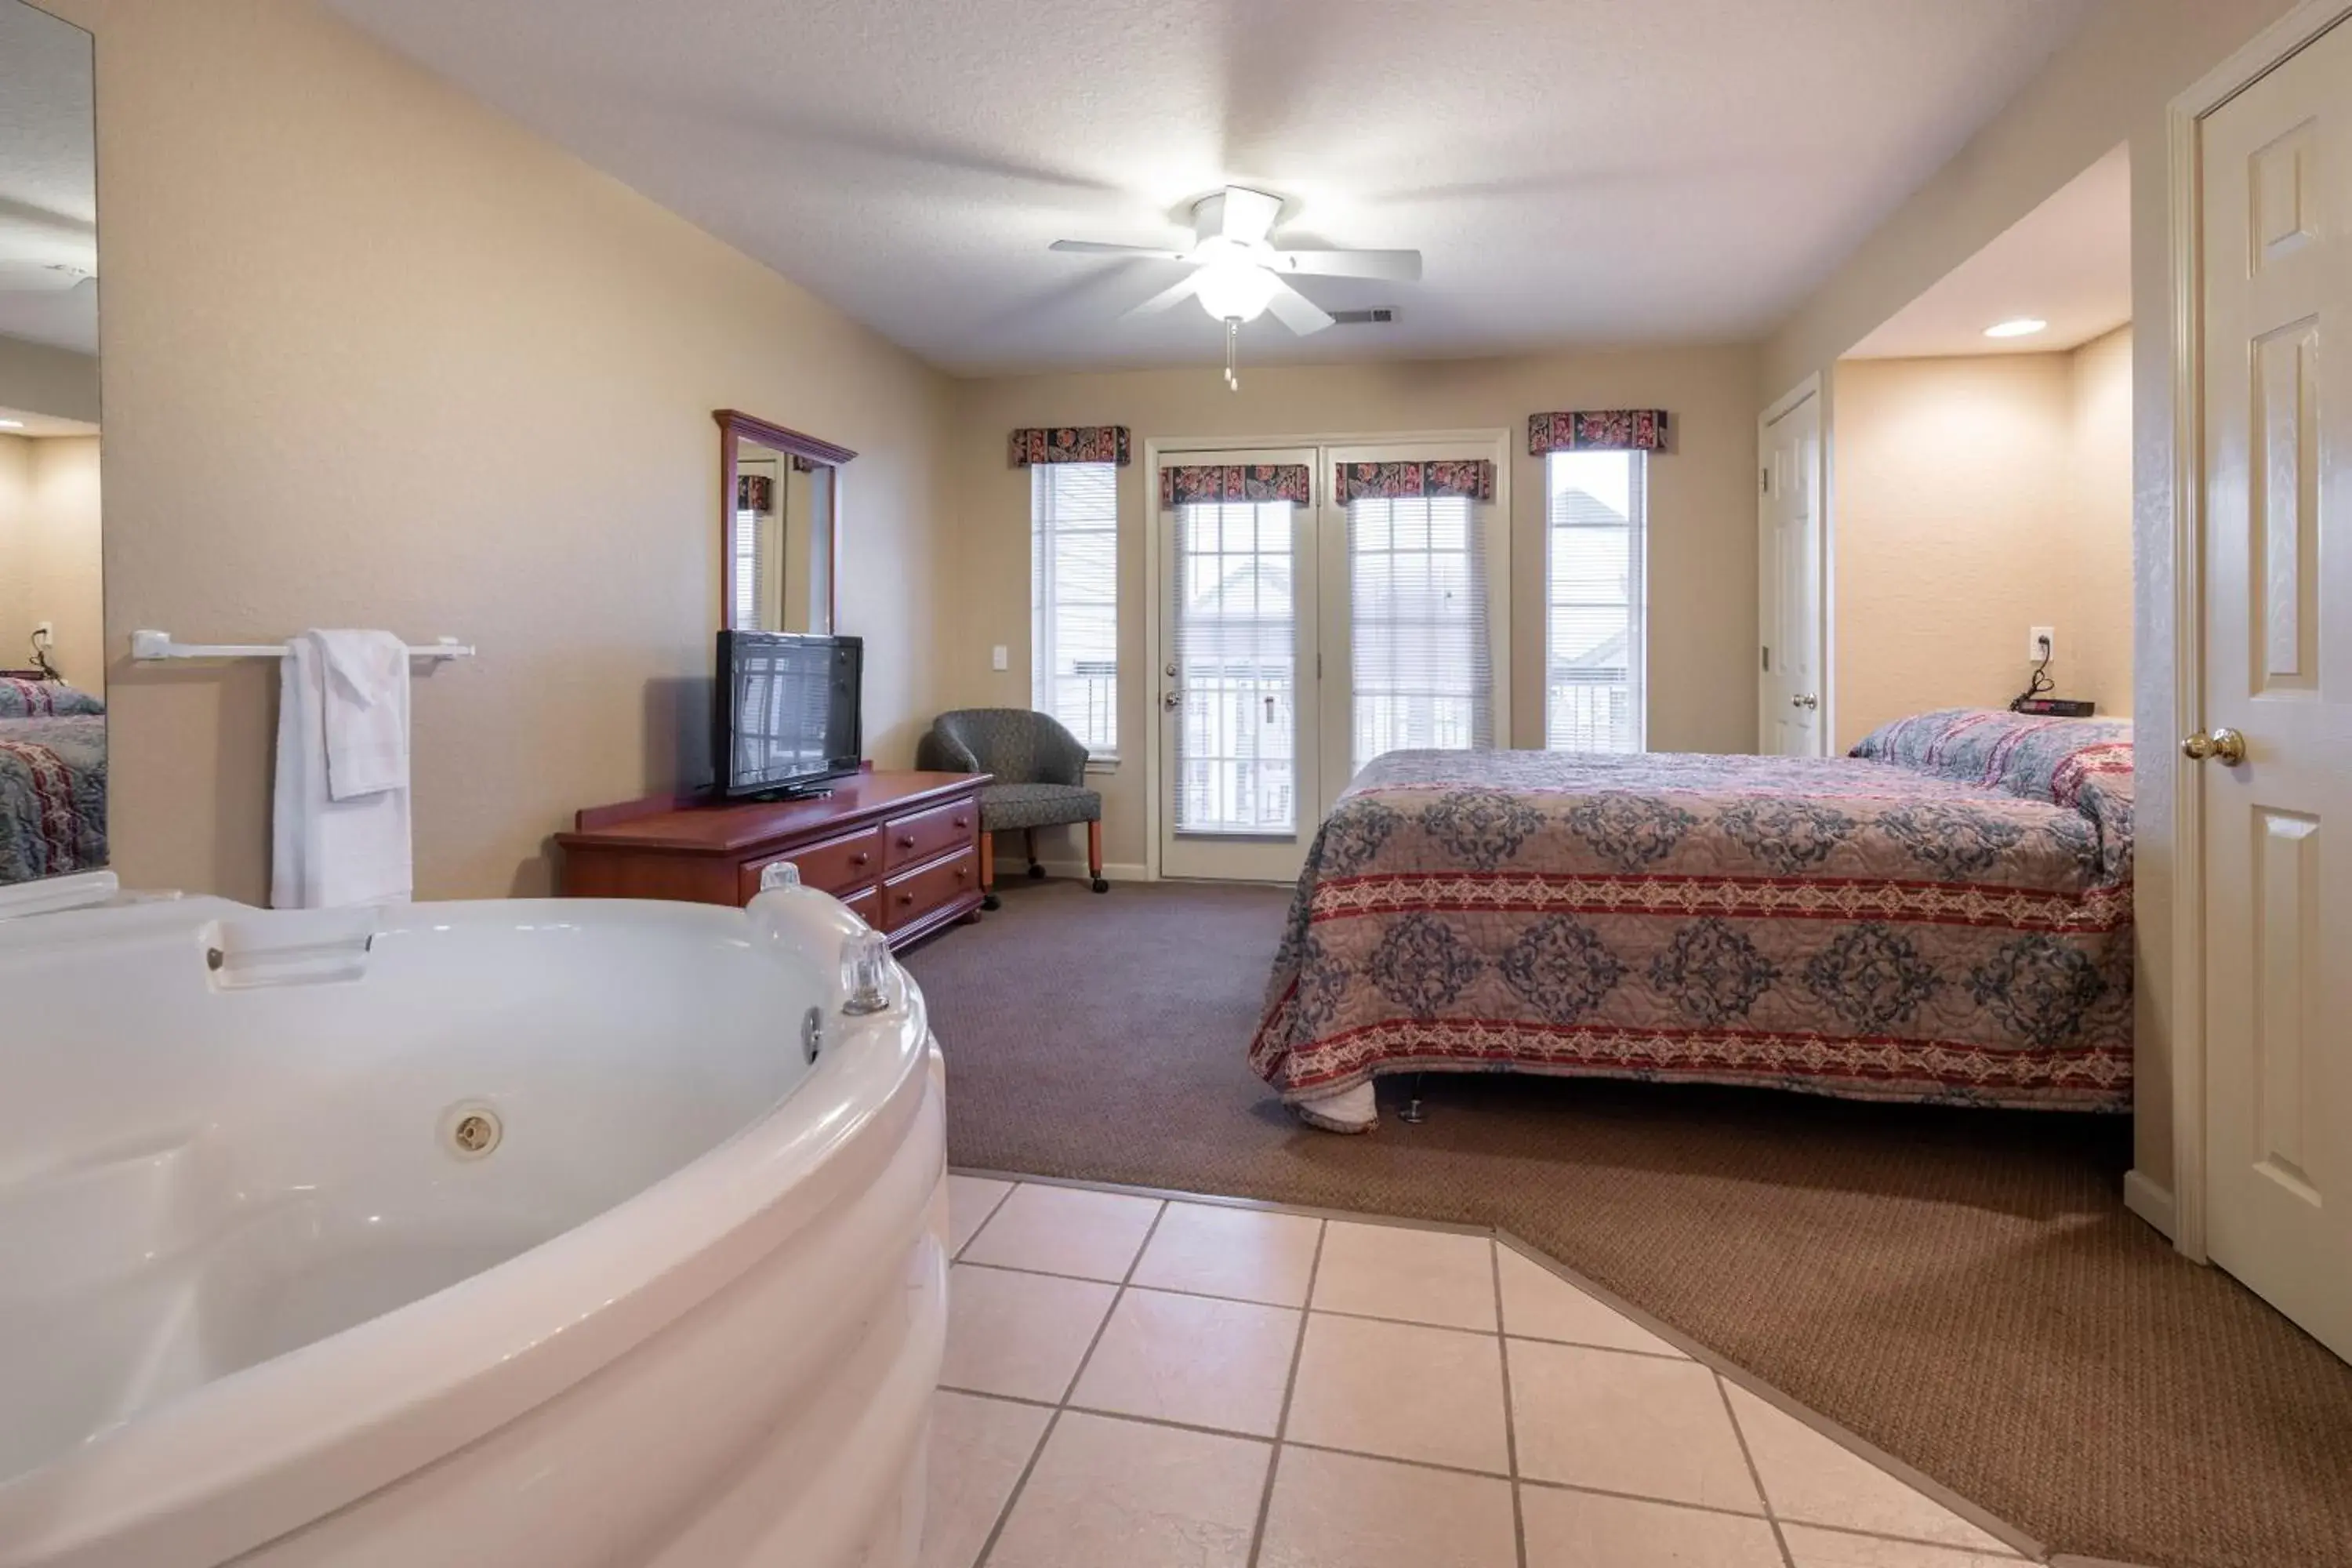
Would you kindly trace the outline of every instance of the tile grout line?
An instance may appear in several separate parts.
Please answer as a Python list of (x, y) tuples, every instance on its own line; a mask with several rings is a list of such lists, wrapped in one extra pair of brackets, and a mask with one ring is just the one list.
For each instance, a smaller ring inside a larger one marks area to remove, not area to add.
[[(1005, 1190), (999, 1194), (964, 1241), (949, 1258), (951, 1264), (961, 1261), (962, 1254), (967, 1251), (999, 1212), (1016, 1188), (1017, 1184), (1005, 1185)], [(952, 1216), (952, 1200), (950, 1196), (950, 1213)]]
[(950, 1167), (950, 1174), (999, 1183), (1038, 1185), (1130, 1196), (1169, 1203), (1179, 1203), (1381, 1227), (1490, 1237), (1497, 1233), (1495, 1226), (1440, 1220), (1427, 1220), (1183, 1190), (1039, 1174), (1021, 1174), (983, 1168)]
[(1516, 1437), (1516, 1411), (1511, 1378), (1509, 1343), (1501, 1278), (1499, 1246), (1490, 1237), (1488, 1246), (1500, 1360), (1507, 1445), (1507, 1462), (1510, 1476), (1510, 1493), (1517, 1568), (1528, 1568), (1526, 1525), (1520, 1490), (1520, 1471)]
[(1304, 1296), (1298, 1309), (1299, 1322), (1294, 1343), (1264, 1487), (1245, 1562), (1245, 1568), (1258, 1568), (1294, 1399), (1306, 1334), (1313, 1315), (1313, 1303), (1325, 1242), (1328, 1233), (1328, 1221), (1319, 1221)]
[(1784, 1568), (1795, 1568), (1794, 1559), (1773, 1501), (1761, 1479), (1760, 1469), (1730, 1399), (1728, 1388), (1721, 1373), (1710, 1369), (1712, 1381), (1717, 1389), (1719, 1401), (1729, 1423), (1764, 1511), (1764, 1515), (1780, 1553)]
[[(1692, 1364), (1696, 1359), (1678, 1352), (1650, 1352), (1532, 1333), (1508, 1333), (1508, 1338), (1597, 1352), (1684, 1364)], [(1427, 1328), (1497, 1338), (1497, 1331), (1465, 1328), (1457, 1323), (1436, 1322), (1426, 1320), (1385, 1317), (1375, 1313), (1318, 1307), (1312, 1310), (1326, 1316), (1412, 1328)], [(1234, 1304), (1292, 1310), (1282, 1302), (1150, 1283), (1133, 1284), (1135, 1290)], [(1118, 1281), (1089, 1276), (957, 1258), (959, 1267), (1087, 1283), (1118, 1285)]]
[[(1025, 1488), (1068, 1406), (1068, 1402), (1084, 1374), (1127, 1289), (1126, 1281), (1134, 1272), (1168, 1208), (1164, 1201), (1160, 1204), (1085, 1352), (1062, 1393), (1029, 1460), (1009, 1493), (988, 1536), (972, 1563), (971, 1568), (985, 1568)], [(1018, 1188), (1018, 1183), (999, 1200), (998, 1209)]]

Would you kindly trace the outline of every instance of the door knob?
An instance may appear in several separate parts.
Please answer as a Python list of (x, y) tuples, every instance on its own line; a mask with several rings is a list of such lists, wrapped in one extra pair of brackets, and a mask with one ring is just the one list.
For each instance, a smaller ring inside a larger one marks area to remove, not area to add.
[(1180, 693), (1172, 689), (1162, 695), (1162, 709), (1171, 712), (1179, 707), (1181, 700)]
[(2234, 766), (2243, 762), (2247, 754), (2245, 738), (2241, 731), (2226, 727), (2208, 731), (2200, 731), (2185, 738), (2181, 743), (2182, 754), (2194, 762), (2216, 758), (2225, 765)]
[(1818, 695), (1807, 694), (1791, 698), (1791, 707), (1810, 710), (1818, 709), (1819, 703)]

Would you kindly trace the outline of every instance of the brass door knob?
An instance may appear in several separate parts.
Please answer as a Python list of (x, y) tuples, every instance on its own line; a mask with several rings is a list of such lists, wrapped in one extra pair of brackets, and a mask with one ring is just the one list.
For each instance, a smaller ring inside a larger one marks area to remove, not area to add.
[(2185, 738), (2181, 743), (2182, 754), (2194, 762), (2216, 758), (2225, 765), (2234, 766), (2243, 762), (2247, 754), (2245, 737), (2239, 731), (2224, 727), (2209, 732), (2200, 731)]
[(1805, 710), (1817, 710), (1819, 706), (1819, 696), (1812, 694), (1798, 695), (1791, 698), (1791, 707)]

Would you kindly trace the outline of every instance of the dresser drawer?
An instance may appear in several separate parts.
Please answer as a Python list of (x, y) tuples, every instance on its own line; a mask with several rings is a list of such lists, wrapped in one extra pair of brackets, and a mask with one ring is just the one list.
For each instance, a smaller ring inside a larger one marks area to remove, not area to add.
[(883, 930), (880, 890), (871, 886), (844, 897), (840, 900), (847, 909), (856, 914), (872, 929)]
[(767, 866), (782, 860), (796, 863), (803, 885), (834, 894), (874, 883), (884, 864), (884, 837), (881, 829), (870, 828), (744, 863), (740, 873), (745, 900), (758, 892), (761, 874)]
[(884, 867), (887, 871), (915, 865), (953, 849), (974, 845), (978, 813), (976, 802), (961, 801), (890, 820), (885, 825)]
[(919, 921), (978, 888), (977, 854), (969, 848), (951, 858), (892, 879), (882, 889), (883, 909), (881, 929), (895, 932)]

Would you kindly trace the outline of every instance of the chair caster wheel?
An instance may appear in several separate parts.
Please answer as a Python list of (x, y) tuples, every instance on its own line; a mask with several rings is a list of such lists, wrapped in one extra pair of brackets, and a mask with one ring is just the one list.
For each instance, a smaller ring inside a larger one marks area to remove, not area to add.
[(983, 911), (993, 911), (1001, 909), (1001, 900), (992, 892), (989, 892), (984, 897), (981, 907)]
[(1032, 880), (1043, 880), (1046, 875), (1045, 868), (1040, 864), (1033, 862), (1029, 867), (1027, 874)]
[(1104, 878), (1097, 876), (1093, 879), (1091, 884), (1091, 890), (1098, 894), (1107, 893), (1109, 889), (1110, 883)]

